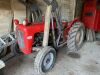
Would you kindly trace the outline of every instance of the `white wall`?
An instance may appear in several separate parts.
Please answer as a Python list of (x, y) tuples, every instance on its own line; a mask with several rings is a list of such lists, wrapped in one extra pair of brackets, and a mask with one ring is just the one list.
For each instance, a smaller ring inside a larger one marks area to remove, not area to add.
[[(62, 13), (61, 11), (62, 15), (62, 19), (64, 19), (68, 21), (70, 21), (74, 19), (74, 14), (75, 10), (76, 0), (57, 0), (60, 6), (61, 6), (61, 9)], [(40, 8), (42, 9), (43, 13), (44, 14), (45, 14), (46, 4), (42, 1), (44, 0), (35, 0), (37, 1)]]
[(9, 30), (11, 23), (11, 11), (10, 4), (10, 0), (0, 0), (0, 35), (1, 37), (4, 33), (5, 34), (9, 32)]
[(18, 19), (20, 22), (21, 24), (22, 22), (26, 17), (26, 9), (25, 5), (24, 5), (17, 0), (12, 0), (12, 3), (11, 4), (14, 15), (14, 19)]
[(5, 34), (9, 33), (12, 23), (12, 19), (14, 14), (14, 18), (20, 20), (21, 23), (22, 21), (26, 16), (26, 10), (25, 12), (26, 9), (24, 5), (18, 2), (18, 0), (0, 0), (0, 36), (4, 35)]

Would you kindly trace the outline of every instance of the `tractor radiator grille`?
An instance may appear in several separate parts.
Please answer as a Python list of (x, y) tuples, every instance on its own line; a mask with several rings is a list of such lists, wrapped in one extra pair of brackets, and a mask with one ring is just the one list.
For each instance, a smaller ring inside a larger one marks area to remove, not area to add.
[(22, 32), (19, 30), (17, 30), (17, 34), (16, 32), (18, 43), (20, 48), (24, 48), (25, 45), (24, 44), (23, 32)]

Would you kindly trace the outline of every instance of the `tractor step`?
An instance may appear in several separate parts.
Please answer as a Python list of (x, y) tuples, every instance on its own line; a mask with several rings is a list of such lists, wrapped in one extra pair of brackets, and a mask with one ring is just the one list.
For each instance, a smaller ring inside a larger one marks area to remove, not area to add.
[(12, 32), (6, 35), (1, 36), (0, 39), (0, 49), (2, 49), (11, 45), (16, 42), (15, 32)]

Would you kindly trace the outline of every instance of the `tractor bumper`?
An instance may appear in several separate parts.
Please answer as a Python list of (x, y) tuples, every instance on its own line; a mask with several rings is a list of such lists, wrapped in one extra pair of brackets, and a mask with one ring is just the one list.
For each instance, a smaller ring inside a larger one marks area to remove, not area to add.
[(0, 61), (0, 68), (1, 70), (4, 66), (5, 68), (5, 63), (1, 60)]

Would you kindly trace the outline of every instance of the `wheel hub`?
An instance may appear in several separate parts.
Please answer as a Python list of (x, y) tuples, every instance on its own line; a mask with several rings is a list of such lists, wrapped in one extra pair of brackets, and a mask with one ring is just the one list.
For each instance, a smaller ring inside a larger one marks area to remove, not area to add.
[(76, 44), (78, 47), (82, 44), (80, 43), (84, 40), (82, 40), (84, 35), (83, 36), (83, 32), (82, 28), (80, 28), (77, 33), (76, 38)]
[(54, 59), (54, 55), (51, 53), (50, 53), (46, 55), (43, 62), (43, 65), (46, 70), (48, 70), (52, 64)]

